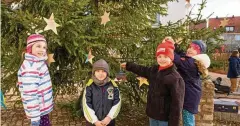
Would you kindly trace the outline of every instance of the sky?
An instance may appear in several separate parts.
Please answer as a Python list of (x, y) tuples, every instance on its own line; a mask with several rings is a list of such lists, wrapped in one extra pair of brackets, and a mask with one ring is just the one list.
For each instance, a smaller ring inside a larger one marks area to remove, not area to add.
[[(207, 0), (206, 6), (203, 10), (201, 14), (203, 15), (202, 19), (204, 19), (211, 15), (210, 19), (211, 18), (216, 18), (216, 16), (221, 17), (232, 17), (233, 15), (236, 16), (240, 16), (240, 0)], [(178, 21), (180, 19), (184, 19), (188, 13), (188, 11), (185, 6), (186, 3), (185, 0), (178, 0), (178, 2), (169, 2), (168, 5), (168, 16), (161, 16), (160, 19), (161, 23), (164, 24), (168, 24), (169, 21), (174, 22)], [(199, 4), (202, 3), (203, 0), (190, 0), (191, 5), (192, 5), (189, 10), (191, 10), (193, 7), (192, 14), (196, 14), (190, 16), (195, 17), (199, 10), (200, 6)]]
[[(232, 15), (236, 16), (240, 16), (240, 0), (207, 0), (207, 3), (205, 8), (204, 8), (202, 13), (204, 18), (208, 16), (213, 12), (215, 13), (211, 16), (212, 18), (217, 16), (220, 17), (227, 17), (225, 16), (231, 17)], [(193, 8), (193, 12), (196, 13), (198, 12), (199, 5), (196, 5), (202, 2), (202, 0), (190, 0), (190, 1), (193, 7), (194, 4), (196, 6)]]

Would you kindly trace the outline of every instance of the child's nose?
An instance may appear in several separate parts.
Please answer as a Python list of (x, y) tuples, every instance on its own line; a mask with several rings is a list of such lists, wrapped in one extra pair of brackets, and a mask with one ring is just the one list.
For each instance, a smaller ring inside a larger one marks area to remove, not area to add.
[(46, 49), (45, 48), (41, 48), (41, 51), (45, 51)]

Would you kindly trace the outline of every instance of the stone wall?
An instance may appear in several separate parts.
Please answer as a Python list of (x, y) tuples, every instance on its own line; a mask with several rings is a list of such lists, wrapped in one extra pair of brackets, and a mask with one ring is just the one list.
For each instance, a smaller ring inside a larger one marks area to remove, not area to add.
[(204, 80), (202, 84), (202, 95), (199, 107), (199, 112), (196, 116), (195, 114), (196, 122), (196, 126), (213, 126), (213, 121), (214, 105), (214, 85), (210, 79), (206, 79), (208, 80)]

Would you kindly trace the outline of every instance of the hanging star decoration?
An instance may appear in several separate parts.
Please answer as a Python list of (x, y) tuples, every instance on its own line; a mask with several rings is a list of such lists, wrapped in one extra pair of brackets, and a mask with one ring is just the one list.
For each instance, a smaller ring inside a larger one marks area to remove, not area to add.
[(57, 29), (56, 28), (60, 26), (60, 25), (55, 22), (54, 18), (54, 14), (52, 13), (49, 19), (44, 18), (44, 19), (47, 24), (47, 25), (44, 29), (44, 31), (51, 30), (56, 34), (57, 34)]
[(55, 62), (54, 57), (53, 59), (54, 54), (48, 54), (47, 64), (50, 66), (51, 63), (54, 62)]
[(88, 54), (85, 55), (87, 58), (85, 62), (85, 63), (90, 62), (92, 65), (92, 60), (94, 57), (92, 54), (91, 49)]
[(225, 27), (228, 23), (229, 19), (224, 18), (221, 22), (220, 20), (221, 24), (219, 26)]
[(103, 17), (102, 15), (101, 17), (102, 21), (101, 19), (101, 24), (103, 24), (105, 26), (108, 21), (110, 21), (109, 17), (110, 13), (111, 12), (107, 13), (105, 10)]
[(4, 96), (1, 90), (0, 93), (1, 97), (0, 95), (1, 99), (1, 106), (5, 109), (6, 109), (5, 100)]
[(137, 77), (137, 78), (140, 82), (139, 83), (139, 87), (140, 87), (144, 84), (149, 85), (149, 84), (146, 78), (142, 77)]

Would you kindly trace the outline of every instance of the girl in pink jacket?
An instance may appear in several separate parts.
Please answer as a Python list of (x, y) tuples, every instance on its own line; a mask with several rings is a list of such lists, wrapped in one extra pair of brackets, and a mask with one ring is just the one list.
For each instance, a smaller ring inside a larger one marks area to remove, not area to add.
[(33, 34), (28, 37), (27, 42), (27, 46), (25, 56), (25, 58), (18, 72), (18, 81), (17, 85), (18, 85), (22, 100), (23, 105), (27, 118), (31, 119), (31, 125), (34, 126), (50, 126), (49, 116), (48, 115), (53, 109), (52, 83), (51, 82), (50, 76), (47, 65), (46, 66), (47, 54), (47, 44), (46, 40), (43, 35), (37, 34)]

